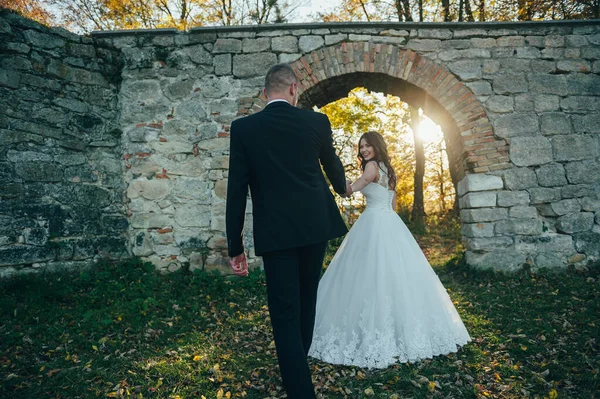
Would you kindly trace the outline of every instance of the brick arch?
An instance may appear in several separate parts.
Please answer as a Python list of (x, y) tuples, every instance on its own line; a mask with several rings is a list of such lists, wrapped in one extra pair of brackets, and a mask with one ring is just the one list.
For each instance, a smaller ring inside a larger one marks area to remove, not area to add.
[(413, 51), (388, 44), (378, 44), (369, 42), (344, 43), (322, 48), (305, 55), (291, 64), (301, 82), (300, 106), (321, 106), (346, 96), (353, 87), (364, 86), (371, 90), (396, 95), (409, 104), (423, 108), (425, 113), (441, 126), (444, 132), (451, 166), (455, 183), (469, 173), (484, 173), (510, 167), (508, 155), (508, 143), (504, 139), (495, 137), (484, 107), (467, 86), (440, 64)]

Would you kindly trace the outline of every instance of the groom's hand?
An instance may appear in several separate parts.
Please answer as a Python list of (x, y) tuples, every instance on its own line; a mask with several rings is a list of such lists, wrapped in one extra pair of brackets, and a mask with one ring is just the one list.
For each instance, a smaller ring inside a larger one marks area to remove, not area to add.
[(347, 198), (349, 198), (352, 194), (353, 193), (351, 185), (352, 182), (348, 180), (346, 182), (346, 191), (342, 197)]
[(236, 256), (230, 259), (230, 263), (234, 273), (235, 274), (239, 276), (244, 276), (242, 277), (248, 276), (248, 266), (246, 257), (245, 252), (242, 252), (242, 254)]

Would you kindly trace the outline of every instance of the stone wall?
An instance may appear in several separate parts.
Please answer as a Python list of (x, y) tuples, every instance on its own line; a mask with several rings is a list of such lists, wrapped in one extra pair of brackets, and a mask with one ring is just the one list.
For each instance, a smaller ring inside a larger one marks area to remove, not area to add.
[(121, 157), (121, 132), (118, 120), (118, 87), (120, 79), (120, 52), (98, 44), (91, 38), (78, 36), (61, 29), (49, 29), (6, 11), (0, 15), (0, 276), (21, 272), (84, 267), (101, 256), (120, 257), (127, 254), (126, 247), (128, 222), (124, 200), (125, 185)]
[[(130, 253), (152, 261), (160, 269), (226, 267), (224, 221), (230, 121), (261, 109), (265, 104), (261, 92), (265, 71), (276, 62), (291, 62), (302, 83), (302, 106), (322, 105), (346, 95), (356, 85), (396, 95), (412, 105), (420, 106), (444, 128), (454, 178), (458, 189), (468, 263), (476, 267), (515, 270), (527, 263), (534, 267), (563, 267), (569, 264), (581, 265), (600, 258), (600, 76), (600, 24), (596, 21), (572, 21), (516, 24), (297, 24), (245, 27), (198, 28), (186, 33), (170, 29), (144, 31), (100, 32), (80, 41), (96, 49), (96, 63), (89, 63), (89, 83), (103, 75), (101, 49), (123, 63), (118, 103), (104, 91), (113, 101), (110, 108), (97, 114), (104, 123), (86, 135), (109, 133), (114, 127), (124, 132), (120, 138), (101, 140), (118, 144), (114, 147), (93, 147), (91, 141), (83, 152), (90, 167), (97, 169), (93, 155), (100, 151), (112, 160), (122, 158), (128, 220), (109, 219), (127, 230)], [(79, 186), (108, 187), (115, 205), (120, 192), (104, 178), (101, 170), (97, 181), (83, 182)], [(249, 202), (246, 234), (251, 256), (251, 206)], [(98, 110), (98, 97), (90, 96), (81, 101)], [(17, 169), (6, 172), (7, 179), (19, 179)], [(105, 208), (123, 216), (124, 209), (113, 206)], [(67, 54), (59, 57), (65, 65), (74, 57)], [(8, 241), (3, 248), (24, 247)], [(46, 145), (37, 152), (61, 148)], [(10, 61), (11, 69), (18, 68), (19, 60)], [(13, 210), (8, 216), (14, 222), (18, 216)], [(15, 87), (2, 87), (14, 96)], [(108, 216), (100, 216), (100, 227)], [(65, 116), (79, 111), (67, 110)]]

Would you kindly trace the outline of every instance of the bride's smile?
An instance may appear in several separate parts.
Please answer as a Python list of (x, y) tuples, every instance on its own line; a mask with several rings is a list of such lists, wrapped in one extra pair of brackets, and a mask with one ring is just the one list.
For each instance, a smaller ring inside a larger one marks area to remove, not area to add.
[(364, 139), (360, 141), (360, 145), (359, 149), (361, 154), (362, 155), (364, 160), (367, 161), (371, 159), (375, 156), (375, 152), (373, 146), (372, 146)]

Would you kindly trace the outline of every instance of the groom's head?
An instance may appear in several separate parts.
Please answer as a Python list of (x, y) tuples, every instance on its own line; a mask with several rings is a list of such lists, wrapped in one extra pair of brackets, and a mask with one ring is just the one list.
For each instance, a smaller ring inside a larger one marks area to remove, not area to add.
[(271, 67), (267, 73), (265, 80), (265, 87), (264, 92), (268, 100), (281, 99), (287, 100), (291, 105), (295, 106), (298, 99), (298, 80), (293, 70), (289, 64), (283, 63)]

